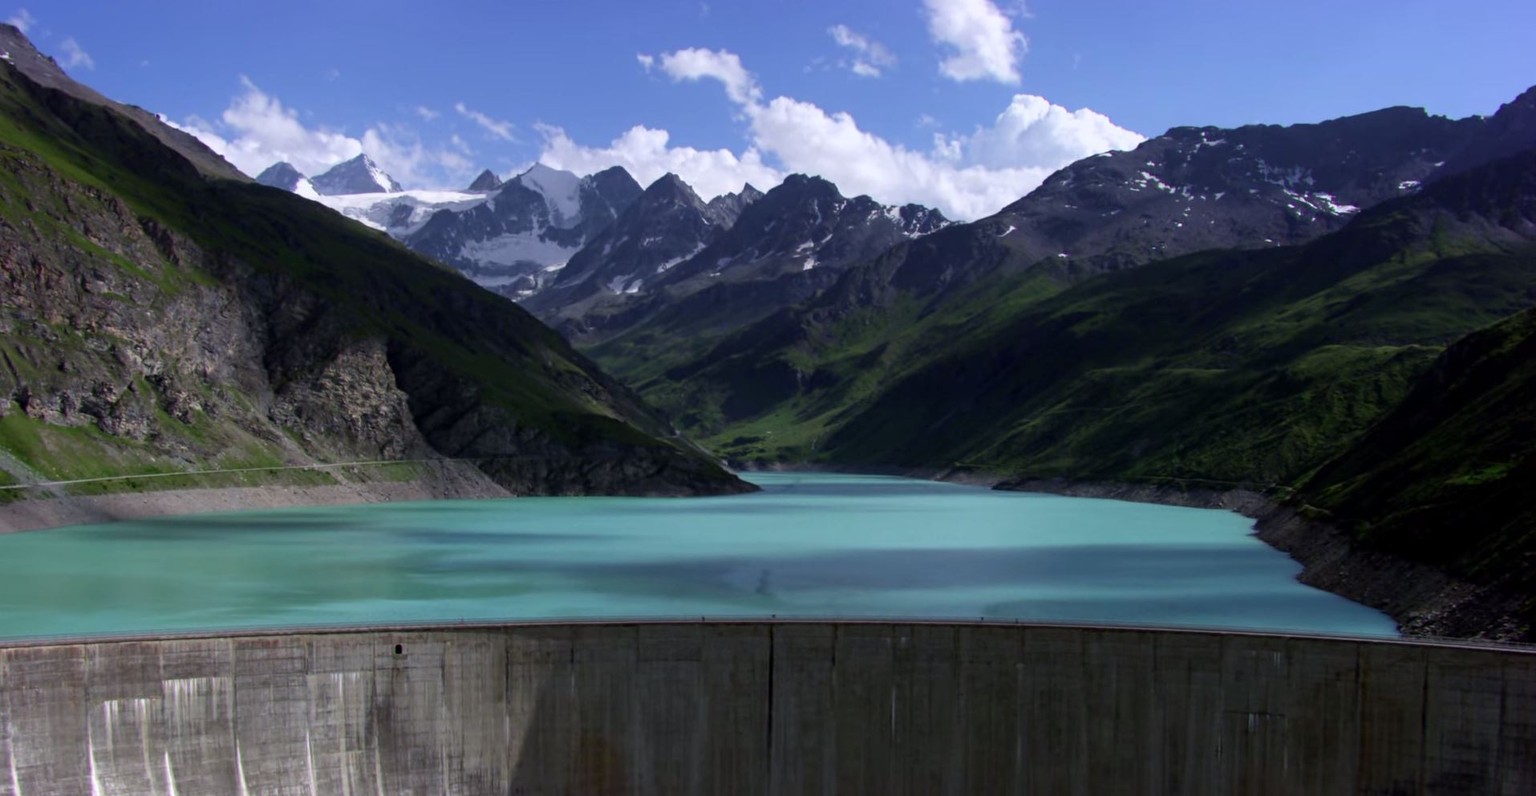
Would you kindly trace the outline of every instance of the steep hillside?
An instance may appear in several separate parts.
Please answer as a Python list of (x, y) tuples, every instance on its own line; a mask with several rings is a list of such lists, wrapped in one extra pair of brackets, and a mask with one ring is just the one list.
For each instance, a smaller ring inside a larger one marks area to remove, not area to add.
[(845, 274), (784, 288), (751, 311), (736, 301), (703, 301), (709, 294), (650, 311), (650, 317), (599, 343), (577, 334), (600, 363), (673, 415), (682, 427), (737, 457), (796, 457), (823, 446), (859, 405), (934, 357), (957, 355), (1037, 302), (1103, 273), (1213, 250), (1272, 250), (1310, 241), (1347, 226), (1364, 208), (1413, 195), (1446, 158), (1460, 155), (1498, 130), (1523, 129), (1524, 105), (1517, 101), (1491, 119), (1447, 120), (1416, 109), (1396, 108), (1309, 125), (1174, 129), (1127, 152), (1111, 152), (1074, 163), (1051, 176), (1041, 187), (991, 218), (933, 231), (844, 268)]
[[(1441, 567), (1479, 587), (1435, 619), (1438, 631), (1456, 635), (1511, 632), (1530, 639), (1536, 624), (1536, 506), (1530, 491), (1536, 480), (1536, 310), (1529, 310), (1458, 341), (1418, 380), (1404, 401), (1346, 452), (1320, 469), (1303, 487), (1301, 498), (1365, 547)], [(1500, 629), (1499, 619), (1514, 626)]]
[[(685, 444), (634, 395), (608, 378), (527, 313), (314, 203), (252, 182), (223, 179), (199, 168), (112, 104), (92, 100), (85, 89), (65, 90), (61, 72), (43, 86), (9, 62), (0, 65), (0, 444), (10, 452), (7, 470), (55, 478), (342, 460), (445, 456), (475, 459), (487, 474), (515, 493), (696, 493), (748, 488)], [(36, 55), (11, 29), (8, 50), (19, 61)]]
[[(826, 406), (824, 437), (788, 456), (812, 455), (833, 461), (932, 466), (967, 465), (1036, 475), (1099, 479), (1198, 478), (1261, 484), (1290, 483), (1338, 452), (1401, 398), (1408, 385), (1451, 340), (1536, 303), (1536, 189), (1536, 152), (1434, 183), (1419, 194), (1368, 210), (1346, 229), (1302, 247), (1192, 255), (1090, 279), (1032, 304), (1043, 288), (1027, 275), (967, 302), (955, 302), (907, 327), (902, 357), (885, 361), (886, 380), (871, 398)], [(835, 343), (815, 356), (833, 363), (854, 355), (845, 343)], [(822, 396), (803, 390), (792, 404), (820, 410)], [(768, 441), (726, 445), (738, 457)], [(804, 380), (815, 385), (819, 369), (813, 367)], [(741, 425), (720, 435), (743, 436)], [(794, 348), (782, 358), (813, 353)], [(1022, 311), (998, 312), (1011, 303)]]

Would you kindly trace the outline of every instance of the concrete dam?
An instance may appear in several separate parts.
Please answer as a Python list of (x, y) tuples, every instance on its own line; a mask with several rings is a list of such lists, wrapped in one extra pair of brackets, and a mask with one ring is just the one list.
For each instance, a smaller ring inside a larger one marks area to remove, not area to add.
[(324, 630), (0, 646), (0, 794), (15, 796), (102, 794), (679, 794), (1536, 793), (1536, 652), (1405, 641), (1349, 640), (1257, 634), (1042, 625), (810, 622), (669, 622)]

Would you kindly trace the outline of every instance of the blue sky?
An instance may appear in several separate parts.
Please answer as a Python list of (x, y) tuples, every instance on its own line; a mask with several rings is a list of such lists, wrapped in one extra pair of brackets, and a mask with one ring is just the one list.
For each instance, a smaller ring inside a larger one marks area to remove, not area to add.
[(282, 156), (311, 174), (364, 148), (408, 187), (460, 186), (486, 166), (505, 176), (538, 159), (580, 172), (624, 164), (643, 182), (675, 170), (707, 196), (753, 181), (762, 189), (794, 170), (821, 173), (845, 189), (889, 202), (920, 201), (967, 219), (994, 211), (1069, 161), (1180, 125), (1310, 122), (1402, 103), (1455, 117), (1490, 112), (1536, 81), (1536, 4), (1525, 0), (1473, 0), (1468, 3), (1361, 0), (1275, 4), (1206, 0), (1160, 3), (1099, 0), (863, 0), (812, 3), (584, 0), (565, 2), (272, 2), (256, 6), (174, 0), (140, 3), (52, 0), (0, 10), (82, 81), (196, 131), (248, 172)]

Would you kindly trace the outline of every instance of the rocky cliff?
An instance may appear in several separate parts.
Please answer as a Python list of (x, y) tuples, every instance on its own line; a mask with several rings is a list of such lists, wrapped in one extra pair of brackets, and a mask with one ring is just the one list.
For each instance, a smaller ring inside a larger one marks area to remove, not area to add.
[(53, 479), (354, 460), (451, 457), (471, 460), (505, 489), (518, 494), (688, 494), (749, 489), (679, 438), (652, 411), (525, 312), (388, 240), (292, 194), (201, 170), (117, 108), (56, 87), (23, 72), (12, 30), (12, 62), (0, 64), (0, 443), (18, 465), (6, 480)]

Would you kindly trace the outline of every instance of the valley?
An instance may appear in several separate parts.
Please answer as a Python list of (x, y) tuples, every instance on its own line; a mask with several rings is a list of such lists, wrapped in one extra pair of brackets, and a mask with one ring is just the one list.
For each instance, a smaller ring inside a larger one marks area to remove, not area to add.
[[(187, 133), (81, 86), (8, 26), (0, 75), (0, 445), (0, 488), (118, 474), (189, 477), (210, 469), (253, 473), (219, 487), (329, 488), (412, 482), (410, 497), (517, 495), (720, 495), (754, 490), (730, 470), (814, 469), (919, 474), (1046, 490), (1239, 508), (1259, 520), (1259, 533), (1308, 565), (1308, 580), (1387, 611), (1410, 633), (1536, 640), (1536, 507), (1525, 493), (1533, 465), (1532, 314), (1536, 308), (1536, 88), (1487, 115), (1455, 119), (1397, 106), (1309, 124), (1177, 127), (1132, 146), (1072, 160), (993, 213), (961, 220), (916, 202), (887, 204), (810, 173), (706, 196), (674, 172), (643, 184), (621, 165), (577, 173), (537, 161), (504, 177), (488, 167), (460, 189), (407, 189), (365, 152), (310, 175), (282, 160), (249, 179)], [(313, 466), (377, 461), (442, 462), (456, 487), (412, 474), (342, 479)], [(1, 488), (0, 501), (67, 500), (89, 490), (71, 486), (58, 496)], [(1426, 586), (1392, 595), (1391, 580), (1407, 577)]]

